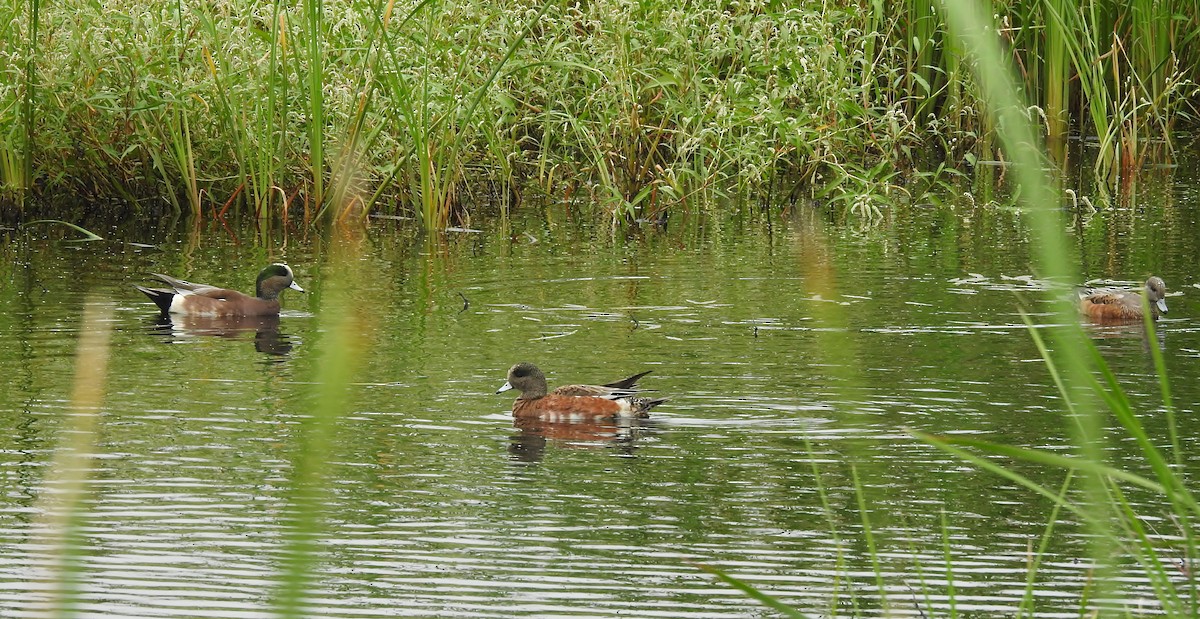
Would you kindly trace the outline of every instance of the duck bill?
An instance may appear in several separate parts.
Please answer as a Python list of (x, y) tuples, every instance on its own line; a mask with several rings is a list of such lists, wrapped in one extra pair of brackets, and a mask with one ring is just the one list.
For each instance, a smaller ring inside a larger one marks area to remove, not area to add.
[(293, 281), (288, 287), (302, 293), (306, 292), (303, 288)]
[(1159, 312), (1164, 314), (1168, 312), (1168, 309), (1166, 304), (1165, 299), (1158, 299), (1156, 302), (1156, 306)]
[(509, 390), (513, 388), (510, 383), (506, 381), (503, 386), (498, 389), (495, 393), (498, 394)]

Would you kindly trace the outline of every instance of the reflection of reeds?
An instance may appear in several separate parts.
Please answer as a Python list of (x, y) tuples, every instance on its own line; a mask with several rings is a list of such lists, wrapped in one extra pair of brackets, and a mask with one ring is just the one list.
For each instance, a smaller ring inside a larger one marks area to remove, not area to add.
[[(49, 584), (45, 610), (47, 615), (64, 616), (76, 607), (82, 568), (80, 557), (84, 549), (80, 533), (81, 522), (86, 514), (84, 503), (87, 493), (86, 485), (95, 455), (101, 407), (104, 398), (113, 308), (105, 303), (89, 302), (84, 305), (68, 416), (64, 421), (60, 443), (54, 454), (41, 485), (36, 507), (38, 521), (32, 529), (39, 538), (29, 545), (49, 556), (49, 571), (45, 576)], [(38, 560), (30, 560), (29, 565), (39, 564)]]

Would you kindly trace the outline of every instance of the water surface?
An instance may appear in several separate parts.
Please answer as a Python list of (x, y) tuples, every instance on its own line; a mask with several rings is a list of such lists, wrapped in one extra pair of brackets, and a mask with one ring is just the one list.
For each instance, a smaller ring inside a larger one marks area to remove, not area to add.
[[(1018, 310), (1024, 304), (1038, 320), (1048, 320), (1023, 228), (1009, 209), (961, 206), (903, 210), (891, 221), (868, 229), (829, 223), (821, 213), (801, 209), (779, 218), (674, 217), (666, 230), (617, 231), (573, 218), (564, 208), (525, 208), (505, 227), (498, 222), (429, 245), (402, 222), (373, 220), (352, 256), (357, 274), (346, 276), (335, 235), (165, 224), (105, 230), (102, 243), (70, 243), (53, 230), (7, 232), (0, 286), (0, 373), (7, 377), (0, 401), (0, 616), (34, 616), (50, 594), (56, 553), (42, 543), (47, 467), (72, 428), (73, 364), (85, 302), (111, 308), (110, 359), (80, 528), (80, 615), (87, 617), (257, 617), (270, 615), (285, 551), (294, 452), (313, 409), (313, 385), (330, 323), (327, 292), (348, 281), (366, 345), (330, 446), (313, 617), (759, 617), (768, 611), (696, 567), (718, 567), (816, 615), (882, 612), (855, 485), (862, 486), (891, 616), (929, 616), (947, 613), (945, 556), (952, 555), (958, 613), (978, 618), (1013, 612), (1024, 593), (1026, 563), (1050, 519), (1050, 502), (912, 439), (909, 429), (968, 435), (1023, 446), (1063, 448), (1071, 429)], [(1164, 276), (1173, 294), (1159, 337), (1170, 370), (1185, 453), (1196, 453), (1200, 425), (1194, 420), (1200, 335), (1193, 309), (1198, 231), (1183, 188), (1166, 183), (1138, 204), (1077, 217), (1073, 231), (1084, 276), (1136, 283), (1152, 272)], [(605, 382), (650, 369), (642, 385), (670, 398), (645, 424), (513, 425), (510, 394), (494, 395), (510, 365), (524, 359), (541, 365), (552, 383)], [(153, 271), (250, 290), (259, 267), (286, 260), (309, 295), (285, 292), (281, 319), (230, 324), (160, 320), (150, 302), (131, 287)], [(1137, 326), (1089, 330), (1135, 400), (1154, 441), (1168, 443), (1145, 337)], [(1037, 609), (1041, 616), (1074, 616), (1088, 573), (1083, 534), (1064, 518), (1040, 570)], [(1150, 586), (1132, 571), (1118, 608), (1154, 609)], [(1132, 446), (1114, 429), (1113, 456), (1140, 471)], [(1062, 473), (1017, 463), (1020, 471), (1057, 488)], [(1155, 496), (1130, 495), (1150, 519), (1165, 515)]]

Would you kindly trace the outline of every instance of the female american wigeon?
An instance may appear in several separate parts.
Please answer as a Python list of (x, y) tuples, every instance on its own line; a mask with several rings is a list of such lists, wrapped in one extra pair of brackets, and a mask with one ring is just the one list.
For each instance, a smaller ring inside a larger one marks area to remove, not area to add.
[(170, 286), (171, 290), (148, 288), (134, 285), (137, 289), (144, 293), (157, 305), (164, 315), (175, 314), (221, 318), (249, 316), (269, 316), (278, 315), (280, 311), (279, 295), (284, 288), (305, 292), (295, 281), (292, 269), (285, 264), (277, 263), (266, 266), (257, 277), (255, 297), (237, 291), (189, 282), (160, 274), (150, 274)]
[(546, 379), (541, 370), (531, 363), (524, 362), (514, 365), (508, 372), (507, 381), (496, 393), (517, 389), (522, 394), (513, 404), (513, 415), (519, 417), (540, 417), (544, 419), (567, 421), (581, 421), (621, 417), (648, 417), (650, 409), (667, 400), (637, 396), (637, 381), (650, 372), (640, 373), (620, 381), (601, 385), (565, 385), (548, 392)]
[[(1113, 288), (1088, 288), (1079, 291), (1080, 305), (1083, 313), (1093, 320), (1102, 322), (1111, 321), (1124, 321), (1143, 320), (1143, 311), (1141, 297), (1136, 291)], [(1154, 276), (1146, 281), (1144, 289), (1154, 320), (1167, 312), (1165, 283), (1160, 277)]]

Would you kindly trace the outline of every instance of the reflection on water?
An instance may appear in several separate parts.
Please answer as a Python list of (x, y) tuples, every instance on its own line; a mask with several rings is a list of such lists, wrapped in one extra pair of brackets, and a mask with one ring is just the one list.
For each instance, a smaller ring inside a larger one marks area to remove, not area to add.
[(634, 456), (638, 448), (638, 440), (660, 424), (648, 419), (617, 418), (613, 419), (571, 422), (560, 422), (525, 416), (513, 418), (513, 427), (519, 431), (511, 437), (509, 452), (515, 461), (535, 462), (543, 460), (548, 443), (552, 442), (565, 448), (611, 448), (623, 455)]
[[(373, 285), (347, 293), (355, 310), (370, 313), (347, 408), (331, 436), (319, 559), (309, 601), (319, 617), (770, 617), (758, 604), (694, 567), (711, 563), (817, 616), (861, 614), (926, 617), (950, 614), (942, 583), (952, 577), (959, 616), (1013, 615), (1025, 593), (1026, 570), (1054, 509), (1053, 502), (911, 439), (907, 427), (1031, 447), (1068, 448), (1069, 422), (1021, 317), (1022, 306), (1045, 323), (1039, 294), (1050, 285), (1031, 275), (1025, 236), (1006, 210), (955, 213), (916, 209), (877, 230), (847, 230), (808, 215), (772, 222), (673, 216), (670, 228), (617, 239), (554, 209), (528, 211), (502, 227), (432, 241), (389, 223), (372, 222), (359, 263)], [(129, 245), (68, 247), (32, 239), (0, 249), (0, 374), (0, 616), (27, 617), (52, 595), (45, 576), (55, 557), (36, 541), (37, 499), (52, 490), (45, 471), (71, 427), (71, 363), (80, 333), (80, 295), (90, 292), (113, 302), (109, 372), (79, 528), (80, 617), (257, 617), (269, 615), (283, 558), (293, 458), (313, 409), (313, 385), (326, 325), (319, 299), (335, 278), (325, 240), (286, 231), (248, 243), (259, 232), (189, 228), (127, 231)], [(1178, 217), (1171, 242), (1144, 256), (1109, 244), (1147, 245), (1150, 232), (1080, 233), (1086, 278), (1159, 272), (1181, 292), (1159, 327), (1186, 454), (1200, 450), (1199, 326), (1189, 305), (1200, 240), (1191, 217)], [(511, 417), (511, 400), (494, 396), (495, 382), (515, 358), (536, 360), (563, 376), (618, 376), (631, 368), (654, 367), (654, 388), (672, 396), (648, 420), (564, 424)], [(211, 322), (185, 317), (148, 325), (147, 303), (129, 286), (132, 272), (182, 272), (249, 290), (244, 265), (279, 259), (304, 268), (312, 295), (286, 300), (283, 318)], [(1092, 578), (1085, 532), (1059, 514), (1034, 593), (1037, 616), (1074, 616)], [(1088, 328), (1159, 445), (1170, 441), (1140, 326)], [(1118, 574), (1123, 594), (1110, 607), (1153, 609), (1152, 586), (1132, 567)], [(1129, 491), (1129, 503), (1159, 524), (1156, 535), (1176, 535), (1154, 495)], [(1053, 488), (1062, 483), (1061, 473), (1030, 466), (1019, 472)], [(1113, 440), (1112, 459), (1140, 466), (1128, 442)], [(880, 563), (870, 560), (860, 490)]]
[(156, 318), (151, 333), (168, 336), (167, 342), (180, 342), (199, 337), (213, 337), (233, 339), (248, 339), (252, 335), (255, 350), (262, 353), (279, 356), (288, 355), (296, 344), (295, 338), (280, 331), (280, 316), (245, 316), (217, 317), (173, 314), (169, 315), (159, 314)]

